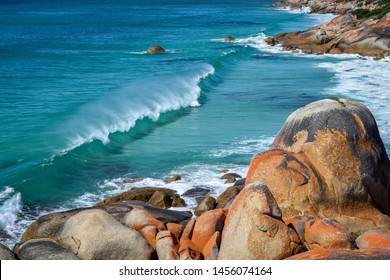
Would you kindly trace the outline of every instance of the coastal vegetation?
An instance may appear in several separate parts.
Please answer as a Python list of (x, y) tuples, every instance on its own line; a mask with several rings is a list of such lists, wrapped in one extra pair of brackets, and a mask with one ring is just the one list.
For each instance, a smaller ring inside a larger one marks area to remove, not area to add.
[(357, 2), (359, 7), (359, 3), (364, 4), (368, 3), (375, 2), (379, 4), (379, 7), (372, 10), (369, 9), (359, 8), (351, 12), (358, 18), (356, 19), (369, 19), (367, 18), (379, 19), (386, 15), (386, 14), (390, 12), (390, 0), (383, 0), (375, 1), (367, 0), (369, 1), (362, 0), (358, 1)]

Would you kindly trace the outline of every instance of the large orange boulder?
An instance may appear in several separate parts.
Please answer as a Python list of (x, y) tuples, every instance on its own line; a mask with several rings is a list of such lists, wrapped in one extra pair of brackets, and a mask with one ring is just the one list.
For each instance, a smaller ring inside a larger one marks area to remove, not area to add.
[(223, 232), (218, 258), (223, 260), (230, 259), (284, 259), (292, 254), (291, 241), (288, 227), (282, 220), (282, 213), (276, 201), (266, 185), (262, 184), (250, 184), (245, 187), (235, 199), (228, 213)]
[(359, 249), (368, 249), (383, 248), (390, 249), (390, 229), (384, 229), (380, 230), (372, 230), (364, 233), (356, 239), (356, 244)]
[(307, 105), (291, 114), (276, 137), (270, 150), (253, 158), (246, 180), (246, 184), (256, 183), (260, 182), (265, 184), (273, 194), (286, 219), (299, 215), (305, 215), (317, 218), (333, 218), (340, 222), (349, 232), (357, 232), (373, 229), (390, 227), (390, 164), (374, 118), (370, 111), (360, 103), (348, 100), (335, 98), (321, 100)]
[(349, 250), (325, 249), (316, 249), (292, 256), (286, 259), (289, 260), (390, 260), (390, 249), (371, 249)]
[(206, 212), (197, 218), (193, 231), (191, 240), (194, 242), (201, 252), (207, 243), (210, 239), (217, 231), (222, 232), (224, 225), (227, 213), (227, 209), (215, 209)]

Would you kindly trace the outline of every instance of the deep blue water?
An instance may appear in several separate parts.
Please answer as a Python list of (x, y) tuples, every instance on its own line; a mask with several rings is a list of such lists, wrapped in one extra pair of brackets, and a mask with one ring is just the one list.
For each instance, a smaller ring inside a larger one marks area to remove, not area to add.
[[(314, 15), (271, 8), (269, 0), (223, 1), (149, 1), (106, 0), (52, 1), (0, 1), (0, 236), (1, 241), (11, 244), (17, 241), (26, 225), (43, 213), (91, 205), (103, 198), (135, 186), (166, 186), (163, 180), (173, 174), (180, 174), (184, 179), (168, 186), (181, 193), (194, 186), (211, 187), (215, 196), (228, 186), (220, 179), (220, 170), (225, 169), (245, 175), (252, 155), (267, 148), (290, 113), (307, 103), (331, 96), (351, 98), (362, 102), (374, 112), (386, 146), (390, 148), (389, 117), (390, 111), (388, 81), (390, 66), (389, 60), (376, 61), (350, 56), (319, 56), (285, 52), (278, 47), (269, 47), (262, 40), (267, 36), (289, 31), (301, 30), (332, 19), (333, 15)], [(148, 55), (144, 52), (151, 45), (162, 45), (168, 52), (162, 55)], [(126, 183), (122, 181), (133, 178), (144, 178), (139, 183)], [(230, 34), (237, 40), (227, 43), (222, 39)]]

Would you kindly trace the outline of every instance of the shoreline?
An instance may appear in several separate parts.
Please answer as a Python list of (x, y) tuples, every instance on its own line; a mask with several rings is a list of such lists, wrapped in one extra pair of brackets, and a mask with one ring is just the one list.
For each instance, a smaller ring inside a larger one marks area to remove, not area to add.
[[(81, 243), (63, 245), (70, 240), (63, 240), (69, 237), (65, 224), (69, 225), (75, 222), (73, 216), (84, 215), (85, 220), (79, 220), (90, 222), (96, 218), (102, 224), (107, 223), (119, 231), (124, 229), (118, 226), (118, 223), (136, 231), (148, 242), (146, 243), (137, 237), (137, 243), (144, 245), (144, 251), (150, 252), (150, 258), (167, 259), (217, 259), (220, 251), (223, 232), (228, 229), (228, 221), (234, 221), (233, 216), (229, 210), (233, 203), (239, 206), (239, 202), (233, 202), (242, 190), (238, 188), (231, 188), (234, 190), (232, 196), (229, 201), (230, 205), (221, 206), (219, 211), (216, 206), (221, 197), (213, 197), (207, 196), (207, 200), (204, 203), (207, 210), (197, 215), (196, 219), (188, 219), (188, 215), (183, 214), (186, 219), (182, 220), (175, 220), (171, 217), (168, 219), (162, 217), (161, 211), (154, 208), (148, 207), (152, 198), (155, 202), (162, 203), (158, 208), (168, 208), (168, 210), (175, 210), (164, 204), (168, 201), (172, 200), (172, 205), (177, 196), (161, 189), (156, 189), (150, 194), (137, 196), (139, 199), (129, 200), (128, 192), (120, 194), (121, 198), (115, 197), (102, 202), (97, 205), (83, 209), (75, 209), (59, 213), (53, 213), (42, 216), (35, 222), (30, 225), (29, 228), (36, 231), (31, 239), (26, 238), (14, 248), (12, 254), (20, 259), (27, 259), (32, 257), (25, 252), (31, 252), (32, 248), (39, 248), (38, 257), (44, 255), (55, 258), (88, 259), (97, 258), (102, 256), (100, 253), (104, 253), (105, 259), (115, 259), (123, 257), (106, 249), (95, 255), (84, 255), (74, 248), (79, 247)], [(303, 218), (295, 219), (289, 213), (290, 209), (286, 210), (284, 204), (280, 200), (279, 194), (276, 189), (272, 189), (272, 182), (266, 185), (258, 184), (264, 180), (252, 179), (251, 187), (246, 188), (246, 194), (258, 202), (258, 199), (266, 198), (266, 203), (260, 203), (260, 210), (257, 206), (253, 209), (242, 209), (244, 218), (255, 211), (262, 218), (267, 217), (262, 222), (259, 238), (268, 238), (263, 233), (267, 235), (271, 238), (280, 238), (278, 231), (283, 233), (282, 239), (286, 244), (290, 242), (290, 248), (286, 245), (283, 249), (281, 254), (274, 258), (284, 258), (290, 254), (294, 257), (305, 257), (300, 253), (305, 252), (315, 251), (314, 247), (319, 243), (311, 239), (312, 243), (309, 242), (310, 238), (300, 231), (303, 223), (305, 230), (310, 228), (318, 235), (322, 231), (316, 231), (313, 227), (314, 225), (319, 226), (327, 225), (331, 230), (342, 232), (344, 236), (343, 243), (349, 249), (336, 249), (332, 246), (330, 250), (345, 250), (340, 255), (347, 254), (349, 257), (350, 251), (356, 253), (363, 252), (364, 249), (357, 250), (357, 238), (365, 230), (351, 231), (350, 226), (352, 225), (342, 223), (341, 228), (338, 222), (336, 223), (331, 219), (327, 219), (328, 215), (320, 212), (313, 216), (309, 215), (306, 210), (294, 209), (298, 211), (304, 212)], [(285, 144), (277, 147), (276, 146), (261, 154), (253, 156), (253, 163), (250, 167), (256, 169), (255, 163), (259, 157), (262, 165), (269, 155), (272, 160), (279, 160), (279, 157), (287, 159), (275, 167), (278, 168), (282, 167), (286, 172), (286, 176), (296, 183), (294, 180), (299, 181), (302, 179), (290, 172), (297, 169), (302, 176), (303, 173), (303, 181), (299, 182), (299, 188), (303, 188), (308, 184), (313, 184), (307, 177), (313, 177), (311, 168), (314, 163), (306, 159), (299, 156), (295, 155), (296, 151), (292, 151)], [(200, 230), (196, 231), (196, 225), (199, 221), (199, 228), (202, 221), (202, 226), (210, 226), (216, 223), (219, 227), (217, 231), (203, 235)], [(346, 108), (350, 105), (348, 100), (342, 100), (334, 97), (331, 102), (336, 105), (338, 109)], [(367, 254), (364, 256), (373, 258), (378, 257), (389, 257), (389, 253), (385, 250), (380, 249), (375, 252), (380, 255), (373, 255)], [(375, 218), (387, 220), (380, 215), (377, 210), (371, 208), (372, 205), (361, 204), (374, 214)], [(140, 217), (130, 216), (141, 213), (136, 209), (143, 209), (141, 221), (141, 225), (133, 222)], [(88, 225), (83, 224), (85, 231), (90, 234), (88, 227), (92, 228), (100, 224)], [(306, 136), (298, 133), (295, 136), (303, 141)], [(70, 230), (73, 240), (73, 234), (77, 234), (74, 228)], [(116, 222), (109, 217), (100, 211), (105, 212), (114, 218)], [(121, 244), (125, 244), (129, 245), (133, 241), (128, 240)], [(274, 153), (275, 149), (282, 150), (281, 154)], [(267, 223), (270, 216), (272, 218), (270, 227)], [(302, 164), (310, 168), (301, 170)], [(283, 183), (283, 178), (278, 178), (278, 182)], [(204, 239), (208, 240), (205, 246), (201, 249), (205, 241)], [(50, 235), (44, 235), (48, 233), (47, 228), (51, 231)], [(245, 248), (250, 252), (253, 248)], [(310, 176), (305, 172), (309, 169)], [(304, 244), (305, 239), (310, 245)], [(387, 156), (382, 155), (383, 161)], [(206, 213), (207, 220), (202, 214)], [(287, 225), (287, 235), (285, 234), (286, 229), (285, 225)], [(325, 176), (320, 175), (322, 181)], [(320, 246), (327, 246), (323, 242)], [(307, 136), (306, 143), (310, 142)], [(267, 207), (272, 210), (263, 210)], [(88, 244), (92, 247), (97, 244)], [(241, 199), (246, 198), (241, 194)], [(232, 235), (237, 236), (236, 231)], [(290, 160), (295, 157), (297, 160)], [(116, 241), (123, 242), (123, 239)], [(199, 205), (203, 203), (203, 198)], [(240, 224), (240, 220), (235, 222)], [(133, 257), (126, 255), (127, 258)], [(341, 132), (343, 128), (339, 128)], [(274, 142), (278, 142), (276, 138)], [(241, 183), (240, 187), (244, 187)], [(153, 215), (152, 219), (149, 215)], [(133, 235), (135, 231), (131, 231)], [(153, 247), (151, 251), (149, 247)], [(61, 250), (61, 254), (57, 253)], [(283, 212), (281, 215), (279, 211)], [(196, 233), (194, 237), (194, 230)]]
[[(373, 116), (365, 106), (355, 101), (337, 98), (328, 98), (311, 103), (298, 109), (289, 116), (268, 150), (253, 156), (246, 179), (234, 173), (225, 173), (220, 179), (232, 184), (217, 198), (199, 187), (186, 194), (195, 198), (199, 201), (194, 214), (179, 209), (184, 206), (184, 196), (169, 188), (135, 188), (103, 200), (91, 207), (75, 209), (44, 215), (28, 226), (20, 240), (11, 251), (6, 246), (0, 245), (0, 259), (83, 260), (117, 260), (124, 259), (165, 260), (302, 259), (390, 259), (390, 163)], [(180, 180), (180, 176), (172, 176), (166, 184)], [(240, 235), (240, 243), (235, 242)]]
[[(272, 37), (269, 37), (264, 41), (271, 46), (280, 45), (287, 51), (294, 51), (298, 50), (308, 54), (354, 54), (382, 59), (390, 56), (390, 12), (380, 18), (371, 17), (358, 19), (354, 13), (357, 7), (355, 1), (340, 2), (336, 0), (329, 1), (317, 0), (290, 0), (271, 4), (275, 7), (288, 7), (292, 9), (309, 9), (311, 13), (332, 13), (336, 15), (334, 19), (327, 23), (323, 24), (301, 31), (282, 33)], [(374, 11), (379, 7), (372, 3), (365, 6), (359, 8), (369, 11)]]

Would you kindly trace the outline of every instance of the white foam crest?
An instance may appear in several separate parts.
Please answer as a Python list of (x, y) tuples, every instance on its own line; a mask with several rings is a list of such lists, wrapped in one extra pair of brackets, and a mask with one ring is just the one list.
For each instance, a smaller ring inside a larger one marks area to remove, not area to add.
[(389, 88), (390, 66), (390, 59), (388, 58), (378, 61), (371, 58), (360, 59), (356, 58), (354, 59), (331, 62), (318, 63), (318, 67), (326, 69), (334, 73), (332, 80), (336, 85), (325, 90), (324, 94), (326, 94), (353, 99), (363, 103), (372, 111), (377, 121), (381, 136), (385, 143), (390, 144), (390, 133), (389, 129), (390, 123), (390, 92)]
[(264, 41), (268, 36), (263, 33), (259, 33), (259, 34), (253, 36), (247, 37), (249, 38), (237, 39), (234, 42), (234, 43), (248, 47), (250, 47), (258, 49), (262, 51), (273, 53), (284, 53), (283, 48), (279, 45), (271, 46), (269, 45)]
[(307, 14), (311, 12), (311, 7), (307, 6), (303, 6), (300, 8), (295, 8), (288, 6), (284, 7), (279, 7), (275, 9), (280, 10), (286, 11), (290, 13), (298, 14), (299, 13), (303, 13)]
[(161, 114), (170, 111), (191, 106), (196, 107), (200, 105), (198, 101), (201, 90), (199, 83), (201, 79), (214, 73), (214, 68), (208, 64), (203, 66), (199, 73), (195, 75), (192, 73), (182, 73), (181, 77), (159, 77), (153, 80), (149, 80), (140, 82), (135, 82), (114, 94), (106, 96), (97, 101), (84, 106), (68, 124), (70, 132), (68, 148), (60, 152), (64, 153), (87, 142), (90, 142), (96, 139), (100, 140), (105, 144), (109, 142), (109, 134), (116, 132), (125, 132), (130, 130), (135, 125), (137, 121), (147, 117), (154, 121), (158, 120)]
[(4, 199), (9, 197), (9, 196), (15, 192), (14, 189), (8, 186), (6, 186), (4, 190), (1, 192), (0, 193), (0, 201), (4, 200)]
[(220, 149), (211, 151), (208, 155), (213, 158), (222, 158), (227, 157), (233, 155), (250, 155), (267, 150), (271, 146), (273, 141), (275, 137), (263, 136), (258, 139), (248, 139), (231, 143), (226, 149)]
[(8, 199), (3, 202), (2, 206), (0, 206), (0, 229), (4, 230), (12, 236), (12, 232), (8, 231), (10, 230), (8, 229), (14, 225), (16, 220), (19, 213), (21, 213), (23, 204), (22, 205), (21, 193), (17, 193)]

